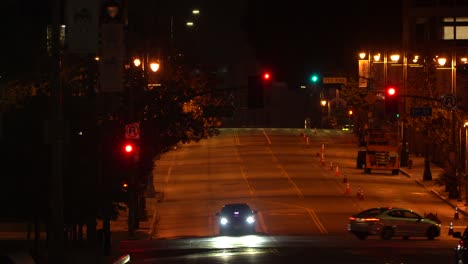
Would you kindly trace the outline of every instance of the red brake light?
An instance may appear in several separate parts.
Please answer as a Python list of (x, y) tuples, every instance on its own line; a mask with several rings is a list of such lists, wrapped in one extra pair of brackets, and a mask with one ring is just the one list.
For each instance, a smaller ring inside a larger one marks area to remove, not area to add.
[(356, 218), (352, 216), (348, 218), (350, 219), (348, 220), (352, 221), (356, 220)]
[(458, 245), (460, 248), (464, 248), (464, 241), (462, 240), (460, 240)]

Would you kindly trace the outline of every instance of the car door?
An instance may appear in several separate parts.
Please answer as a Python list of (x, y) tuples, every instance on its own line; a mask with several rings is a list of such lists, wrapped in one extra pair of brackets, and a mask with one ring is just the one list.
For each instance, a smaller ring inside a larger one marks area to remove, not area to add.
[(408, 228), (405, 225), (405, 219), (403, 218), (403, 214), (402, 210), (393, 210), (387, 213), (387, 217), (385, 219), (385, 226), (391, 226), (393, 229), (395, 237), (396, 236), (402, 235), (407, 233)]
[(415, 213), (409, 210), (404, 210), (402, 212), (407, 232), (413, 235), (421, 236), (425, 234), (428, 224), (422, 221), (421, 222), (422, 217)]

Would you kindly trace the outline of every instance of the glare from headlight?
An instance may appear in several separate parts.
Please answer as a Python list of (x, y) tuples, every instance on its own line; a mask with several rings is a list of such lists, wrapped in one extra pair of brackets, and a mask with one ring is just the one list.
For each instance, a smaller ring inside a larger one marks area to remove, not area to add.
[(227, 218), (224, 218), (224, 217), (220, 219), (220, 223), (223, 225), (226, 225), (228, 222)]
[(248, 218), (247, 216), (246, 222), (250, 224), (254, 223), (255, 221), (254, 217), (253, 216), (249, 216)]

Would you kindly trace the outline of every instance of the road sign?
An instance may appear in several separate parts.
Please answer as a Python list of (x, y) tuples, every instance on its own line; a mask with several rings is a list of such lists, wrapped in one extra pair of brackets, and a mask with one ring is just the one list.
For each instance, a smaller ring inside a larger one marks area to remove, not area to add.
[(447, 95), (443, 95), (441, 99), (441, 103), (444, 108), (448, 110), (452, 110), (456, 107), (457, 103), (457, 99), (456, 99), (455, 95), (451, 94), (445, 94)]
[(126, 125), (125, 128), (125, 135), (126, 139), (140, 139), (140, 129), (139, 122), (134, 122), (136, 123), (131, 123)]
[(323, 79), (323, 83), (326, 84), (346, 84), (347, 82), (347, 81), (346, 77), (324, 77)]
[(413, 117), (430, 116), (432, 116), (432, 108), (430, 107), (411, 107), (410, 111), (410, 115)]

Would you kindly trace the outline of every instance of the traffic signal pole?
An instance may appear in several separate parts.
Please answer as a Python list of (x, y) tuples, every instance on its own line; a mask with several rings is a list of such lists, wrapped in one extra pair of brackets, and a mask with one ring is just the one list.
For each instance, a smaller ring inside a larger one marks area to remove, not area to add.
[(61, 83), (61, 65), (60, 42), (60, 32), (61, 0), (55, 0), (52, 4), (52, 30), (53, 38), (52, 75), (51, 79), (53, 100), (52, 122), (49, 126), (48, 132), (52, 135), (51, 141), (52, 145), (52, 170), (50, 182), (50, 202), (49, 213), (50, 221), (48, 227), (48, 232), (47, 236), (48, 244), (49, 263), (54, 264), (61, 264), (65, 263), (64, 242), (64, 212), (63, 189), (63, 173), (65, 128), (65, 124), (63, 114), (63, 91)]

